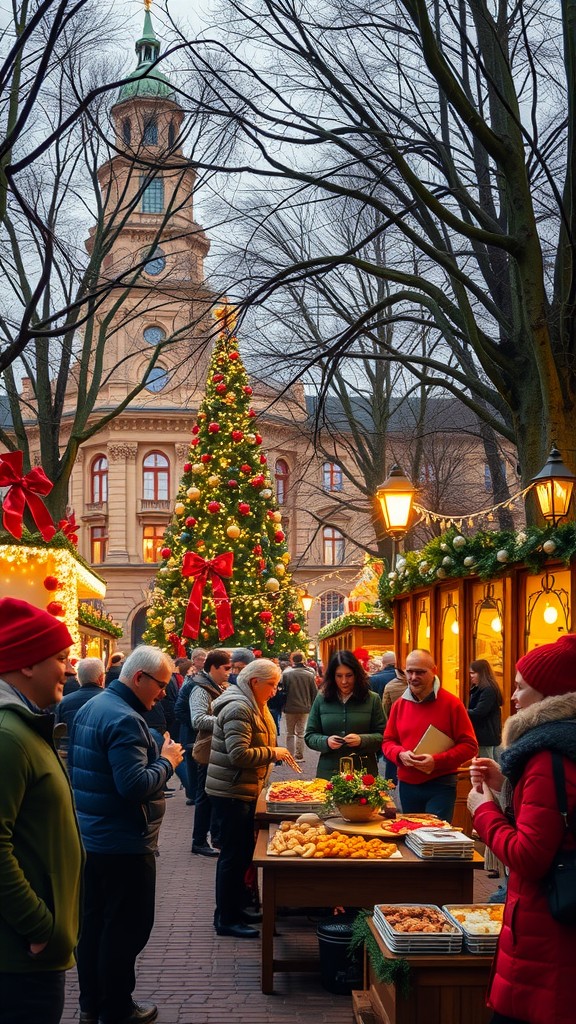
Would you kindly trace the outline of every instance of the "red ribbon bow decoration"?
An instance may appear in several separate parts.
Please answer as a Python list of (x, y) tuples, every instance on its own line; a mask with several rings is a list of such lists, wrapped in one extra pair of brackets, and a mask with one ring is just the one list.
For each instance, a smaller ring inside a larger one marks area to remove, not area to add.
[(77, 546), (78, 542), (78, 536), (76, 531), (79, 527), (75, 519), (75, 514), (73, 510), (68, 517), (60, 520), (57, 525), (57, 529), (62, 531), (62, 532), (70, 542)]
[(199, 634), (204, 590), (207, 580), (211, 582), (215, 605), (218, 633), (221, 641), (234, 634), (230, 603), (223, 578), (231, 578), (233, 574), (234, 553), (231, 551), (223, 553), (210, 560), (205, 559), (196, 553), (188, 551), (184, 556), (182, 566), (182, 576), (193, 577), (194, 581), (185, 616), (182, 636), (197, 639)]
[(17, 539), (21, 540), (23, 529), (23, 513), (27, 504), (35, 524), (45, 541), (49, 542), (56, 532), (52, 519), (39, 495), (48, 495), (54, 486), (41, 467), (35, 467), (23, 477), (23, 452), (18, 450), (0, 454), (0, 488), (8, 488), (2, 503), (2, 519), (4, 528)]

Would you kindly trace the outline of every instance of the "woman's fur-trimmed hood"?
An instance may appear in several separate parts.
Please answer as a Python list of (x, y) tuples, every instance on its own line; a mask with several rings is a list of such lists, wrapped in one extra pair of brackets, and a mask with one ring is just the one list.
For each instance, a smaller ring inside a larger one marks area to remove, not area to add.
[(566, 719), (576, 719), (576, 692), (545, 698), (541, 701), (520, 711), (515, 715), (510, 717), (505, 724), (503, 731), (503, 746), (507, 748), (527, 732), (538, 726), (548, 723)]

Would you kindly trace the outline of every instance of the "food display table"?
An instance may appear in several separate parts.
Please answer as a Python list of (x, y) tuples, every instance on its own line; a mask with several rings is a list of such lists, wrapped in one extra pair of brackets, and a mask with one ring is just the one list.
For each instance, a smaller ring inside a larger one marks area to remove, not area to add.
[(274, 954), (274, 935), (277, 907), (337, 906), (342, 905), (370, 907), (383, 902), (420, 902), (438, 905), (468, 903), (473, 900), (473, 870), (483, 865), (483, 858), (476, 853), (472, 861), (436, 860), (422, 860), (399, 842), (402, 858), (385, 860), (312, 858), (268, 856), (268, 830), (260, 829), (254, 857), (254, 865), (262, 871), (262, 923), (261, 986), (264, 993), (272, 993), (274, 972), (319, 971), (319, 959), (275, 959)]
[(385, 959), (405, 959), (410, 965), (410, 990), (406, 998), (399, 994), (395, 985), (378, 981), (367, 955), (365, 965), (367, 992), (354, 994), (353, 1005), (365, 1007), (368, 1001), (371, 1014), (377, 1024), (463, 1024), (487, 1024), (492, 1015), (485, 1002), (493, 957), (465, 953), (459, 954), (407, 954), (400, 956), (390, 951), (371, 920), (369, 927)]

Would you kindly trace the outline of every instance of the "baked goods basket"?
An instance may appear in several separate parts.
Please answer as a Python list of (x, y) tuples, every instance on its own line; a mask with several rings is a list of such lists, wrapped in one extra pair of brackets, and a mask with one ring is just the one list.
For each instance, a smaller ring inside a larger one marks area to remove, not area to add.
[(446, 913), (436, 905), (412, 904), (375, 904), (373, 920), (376, 928), (390, 950), (396, 953), (460, 953), (462, 948), (462, 931), (456, 922), (448, 917)]

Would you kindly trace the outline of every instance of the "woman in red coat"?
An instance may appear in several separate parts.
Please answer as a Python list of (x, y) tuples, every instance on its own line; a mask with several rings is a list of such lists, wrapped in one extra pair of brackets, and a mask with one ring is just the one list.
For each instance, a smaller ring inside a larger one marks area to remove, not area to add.
[(565, 772), (569, 815), (576, 811), (576, 635), (570, 634), (551, 644), (534, 649), (518, 661), (513, 699), (518, 713), (506, 722), (501, 767), (489, 758), (475, 758), (470, 774), (474, 788), (467, 799), (477, 833), (509, 869), (509, 882), (502, 929), (489, 988), (488, 1005), (495, 1011), (491, 1024), (574, 1024), (576, 1017), (574, 973), (576, 962), (576, 926), (558, 924), (549, 912), (543, 881), (560, 847), (576, 846), (576, 839), (566, 828), (558, 807), (552, 771), (552, 750), (561, 753)]

